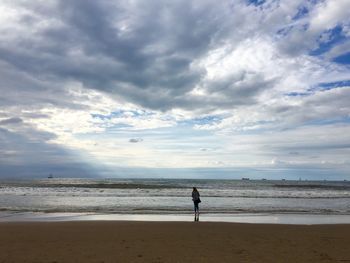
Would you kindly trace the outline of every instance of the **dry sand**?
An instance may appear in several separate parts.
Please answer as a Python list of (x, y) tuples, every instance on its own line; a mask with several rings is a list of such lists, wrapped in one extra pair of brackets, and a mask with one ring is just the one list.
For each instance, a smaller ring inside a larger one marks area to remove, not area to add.
[(295, 263), (304, 262), (350, 262), (350, 225), (314, 225), (310, 226), (298, 225), (248, 224), (197, 222), (145, 222), (92, 221), (88, 222), (36, 222), (16, 223), (12, 222), (0, 223), (0, 262), (219, 262), (264, 262), (275, 263), (291, 262)]

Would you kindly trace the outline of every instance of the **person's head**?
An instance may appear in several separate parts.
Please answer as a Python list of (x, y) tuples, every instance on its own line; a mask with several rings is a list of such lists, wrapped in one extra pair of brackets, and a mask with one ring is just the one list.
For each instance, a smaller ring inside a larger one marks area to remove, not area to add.
[(193, 187), (193, 191), (197, 191), (197, 188), (195, 187)]

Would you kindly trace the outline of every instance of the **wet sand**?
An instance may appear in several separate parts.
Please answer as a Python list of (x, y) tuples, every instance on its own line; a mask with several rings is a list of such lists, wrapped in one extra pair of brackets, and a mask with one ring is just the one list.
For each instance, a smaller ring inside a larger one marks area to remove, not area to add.
[(248, 224), (201, 222), (142, 222), (120, 221), (78, 221), (74, 222), (0, 222), (0, 262), (159, 262), (282, 262), (350, 262), (350, 225), (290, 225), (268, 224)]

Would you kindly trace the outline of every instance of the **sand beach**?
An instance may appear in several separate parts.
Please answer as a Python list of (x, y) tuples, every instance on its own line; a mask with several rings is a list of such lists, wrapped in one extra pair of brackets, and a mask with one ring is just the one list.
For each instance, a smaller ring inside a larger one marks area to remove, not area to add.
[(106, 262), (241, 262), (350, 262), (350, 225), (344, 224), (316, 225), (257, 224), (201, 222), (148, 222), (126, 221), (68, 221), (64, 222), (0, 222), (0, 262)]

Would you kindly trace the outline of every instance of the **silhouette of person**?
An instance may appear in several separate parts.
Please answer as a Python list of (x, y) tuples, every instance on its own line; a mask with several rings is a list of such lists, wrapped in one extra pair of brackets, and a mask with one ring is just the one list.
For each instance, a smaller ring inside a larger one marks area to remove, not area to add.
[(195, 216), (194, 221), (199, 221), (199, 203), (201, 202), (200, 197), (200, 195), (196, 187), (193, 187), (192, 195), (192, 199), (194, 203), (194, 212)]

